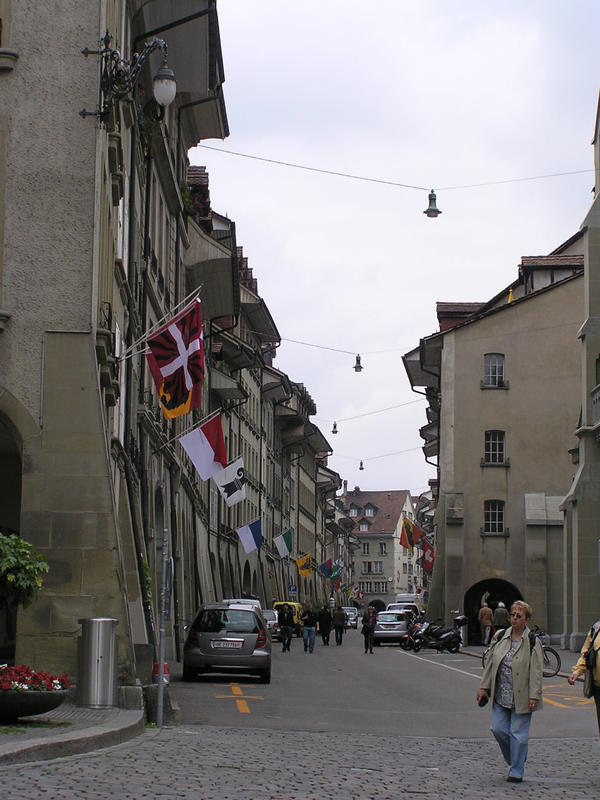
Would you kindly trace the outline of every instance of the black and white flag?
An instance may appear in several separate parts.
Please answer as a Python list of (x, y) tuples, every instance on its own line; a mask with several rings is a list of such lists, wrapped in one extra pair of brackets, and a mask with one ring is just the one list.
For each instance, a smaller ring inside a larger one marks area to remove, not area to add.
[(212, 477), (226, 504), (230, 507), (240, 502), (246, 498), (246, 481), (243, 457), (240, 457), (222, 470)]

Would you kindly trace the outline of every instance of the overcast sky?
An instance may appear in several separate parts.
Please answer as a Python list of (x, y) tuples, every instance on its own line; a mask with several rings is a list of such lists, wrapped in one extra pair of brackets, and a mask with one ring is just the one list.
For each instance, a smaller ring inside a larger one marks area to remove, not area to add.
[[(435, 471), (423, 459), (419, 428), (426, 423), (424, 403), (412, 392), (400, 357), (437, 328), (435, 301), (485, 301), (516, 278), (520, 256), (546, 254), (577, 231), (593, 196), (592, 136), (599, 88), (598, 51), (600, 4), (595, 0), (506, 0), (502, 2), (459, 0), (322, 0), (318, 4), (283, 0), (220, 0), (218, 7), (226, 81), (224, 87), (231, 136), (205, 144), (272, 159), (423, 187), (415, 190), (308, 172), (197, 148), (191, 152), (191, 162), (209, 169), (212, 207), (236, 221), (238, 238), (282, 337), (319, 345), (321, 349), (283, 341), (274, 365), (305, 385), (317, 405), (316, 421), (335, 451), (328, 463), (352, 486), (367, 490), (407, 489), (420, 494)], [(584, 174), (466, 189), (442, 188), (588, 169)], [(429, 188), (436, 188), (441, 216), (430, 220), (423, 213)], [(404, 403), (411, 405), (345, 422), (339, 421)], [(355, 353), (361, 353), (364, 372), (353, 372)], [(338, 420), (339, 435), (331, 435), (333, 420)]]

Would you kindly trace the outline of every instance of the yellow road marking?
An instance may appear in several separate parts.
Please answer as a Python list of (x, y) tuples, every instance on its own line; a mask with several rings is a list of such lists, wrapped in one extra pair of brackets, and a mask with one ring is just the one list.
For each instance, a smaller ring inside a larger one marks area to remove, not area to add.
[(559, 708), (566, 709), (570, 708), (569, 707), (565, 705), (555, 701), (551, 700), (547, 697), (545, 695), (544, 700), (544, 702)]
[[(215, 699), (233, 699), (237, 700), (239, 696), (231, 695), (214, 695)], [(244, 699), (249, 700), (264, 700), (264, 697), (259, 696), (255, 696), (243, 695)]]
[(246, 714), (250, 714), (250, 709), (248, 705), (245, 700), (236, 700), (236, 704), (239, 712), (242, 713)]
[(243, 695), (243, 694), (242, 690), (240, 686), (236, 684), (231, 684), (231, 688), (232, 694), (240, 696)]

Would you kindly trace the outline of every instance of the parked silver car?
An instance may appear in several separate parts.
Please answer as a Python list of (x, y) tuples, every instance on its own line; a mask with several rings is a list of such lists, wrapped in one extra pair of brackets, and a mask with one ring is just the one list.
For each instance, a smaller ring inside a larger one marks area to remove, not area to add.
[(273, 640), (279, 639), (279, 632), (278, 615), (276, 610), (272, 609), (262, 609), (262, 615), (266, 623), (268, 631), (269, 631)]
[(198, 674), (208, 671), (223, 672), (250, 673), (259, 675), (261, 683), (269, 683), (271, 678), (271, 638), (267, 632), (266, 625), (261, 612), (247, 605), (237, 605), (223, 602), (202, 606), (188, 631), (184, 646), (183, 663), (183, 681), (193, 681)]
[(407, 632), (410, 612), (404, 611), (381, 611), (377, 616), (376, 625), (373, 634), (374, 645), (378, 646), (383, 642), (399, 642), (405, 633)]
[(342, 607), (342, 609), (345, 613), (348, 628), (358, 628), (358, 610), (354, 607)]

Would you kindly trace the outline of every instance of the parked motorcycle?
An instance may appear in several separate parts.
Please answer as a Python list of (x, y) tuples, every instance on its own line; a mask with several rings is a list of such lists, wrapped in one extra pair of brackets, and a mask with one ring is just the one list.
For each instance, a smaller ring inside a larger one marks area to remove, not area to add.
[(413, 637), (413, 649), (415, 653), (419, 652), (424, 646), (442, 652), (445, 650), (452, 653), (458, 652), (462, 643), (462, 637), (461, 628), (468, 624), (468, 618), (464, 615), (459, 615), (453, 618), (453, 626), (449, 627), (441, 625), (435, 625), (426, 621), (422, 623), (418, 631), (416, 631)]
[(423, 619), (413, 618), (409, 624), (407, 631), (400, 640), (400, 647), (404, 650), (408, 651), (414, 649), (415, 637), (424, 621)]

